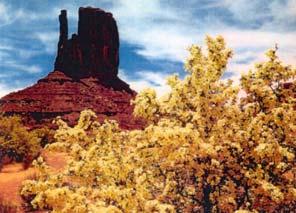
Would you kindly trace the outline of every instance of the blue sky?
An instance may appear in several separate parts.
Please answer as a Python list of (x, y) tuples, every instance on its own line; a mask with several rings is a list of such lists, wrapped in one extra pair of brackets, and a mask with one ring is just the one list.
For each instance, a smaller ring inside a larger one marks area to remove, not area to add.
[(249, 70), (255, 62), (259, 62), (265, 59), (264, 52), (269, 48), (274, 47), (277, 42), (279, 49), (279, 54), (283, 61), (296, 66), (296, 0), (160, 0), (88, 0), (84, 1), (76, 0), (25, 0), (0, 0), (0, 96), (33, 84), (40, 78), (45, 76), (53, 69), (59, 30), (58, 16), (61, 9), (66, 9), (68, 13), (69, 29), (70, 33), (75, 33), (77, 29), (77, 15), (79, 6), (88, 6), (99, 7), (107, 11), (112, 12), (118, 24), (121, 44), (120, 53), (120, 77), (127, 81), (134, 89), (138, 91), (146, 87), (154, 87), (160, 95), (169, 89), (165, 85), (166, 76), (173, 73), (178, 73), (184, 77), (183, 62), (187, 55), (186, 48), (194, 43), (204, 46), (204, 39), (206, 35), (223, 35), (229, 47), (233, 49), (235, 54), (228, 66), (225, 78), (230, 78), (237, 82), (241, 74)]

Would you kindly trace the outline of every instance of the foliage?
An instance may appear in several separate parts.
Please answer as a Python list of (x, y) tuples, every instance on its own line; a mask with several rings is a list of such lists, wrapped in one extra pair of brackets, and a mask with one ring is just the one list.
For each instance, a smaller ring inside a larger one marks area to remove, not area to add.
[(19, 116), (9, 116), (11, 117), (1, 115), (0, 118), (0, 153), (1, 151), (0, 161), (5, 155), (16, 161), (20, 162), (24, 162), (24, 166), (26, 167), (30, 164), (32, 160), (38, 156), (41, 148), (40, 143), (40, 139), (35, 132), (29, 132), (23, 125)]
[(34, 129), (33, 131), (36, 136), (40, 139), (40, 145), (43, 147), (45, 147), (45, 145), (49, 144), (54, 142), (54, 137), (55, 131), (52, 129), (46, 126), (43, 126), (45, 127)]
[[(56, 142), (47, 146), (47, 149), (67, 152), (71, 158), (63, 172), (55, 175), (51, 174), (41, 158), (34, 163), (41, 170), (40, 179), (25, 182), (21, 192), (24, 197), (33, 197), (32, 206), (39, 209), (49, 209), (56, 212), (260, 212), (291, 211), (295, 209), (296, 191), (295, 137), (296, 127), (295, 99), (291, 93), (295, 84), (296, 70), (282, 64), (276, 56), (276, 49), (267, 52), (268, 61), (257, 65), (254, 70), (243, 76), (241, 80), (241, 87), (246, 93), (246, 97), (238, 98), (239, 87), (233, 86), (231, 81), (226, 82), (221, 79), (232, 52), (226, 48), (223, 37), (206, 38), (208, 49), (207, 54), (203, 54), (201, 48), (194, 45), (189, 49), (190, 55), (185, 65), (188, 75), (184, 80), (180, 80), (176, 75), (169, 77), (168, 82), (172, 90), (169, 94), (158, 99), (152, 89), (148, 89), (139, 94), (134, 102), (135, 106), (135, 114), (148, 120), (150, 125), (143, 130), (121, 131), (115, 121), (105, 121), (102, 125), (95, 121), (95, 114), (88, 110), (82, 112), (78, 124), (71, 129), (62, 119), (57, 121), (59, 128), (55, 135)], [(283, 84), (288, 81), (293, 81), (292, 87), (285, 89)]]

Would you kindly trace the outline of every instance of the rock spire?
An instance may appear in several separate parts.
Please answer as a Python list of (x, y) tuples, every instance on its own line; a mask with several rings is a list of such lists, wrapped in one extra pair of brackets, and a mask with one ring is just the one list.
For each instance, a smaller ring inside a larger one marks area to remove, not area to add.
[(32, 128), (45, 125), (51, 125), (52, 120), (57, 116), (60, 116), (70, 124), (74, 124), (77, 120), (81, 111), (85, 109), (91, 109), (96, 112), (99, 121), (101, 121), (107, 118), (117, 120), (122, 128), (128, 129), (141, 128), (144, 121), (134, 118), (132, 114), (133, 108), (129, 102), (135, 97), (136, 92), (130, 89), (128, 84), (118, 78), (119, 54), (119, 39), (117, 26), (112, 14), (97, 8), (79, 8), (78, 32), (68, 39), (68, 27), (67, 14), (66, 10), (62, 10), (59, 16), (60, 27), (60, 31), (56, 61), (54, 65), (54, 71), (50, 72), (46, 77), (41, 79), (34, 85), (17, 92), (14, 92), (0, 99), (0, 111), (8, 115), (16, 114), (22, 116), (26, 125)]

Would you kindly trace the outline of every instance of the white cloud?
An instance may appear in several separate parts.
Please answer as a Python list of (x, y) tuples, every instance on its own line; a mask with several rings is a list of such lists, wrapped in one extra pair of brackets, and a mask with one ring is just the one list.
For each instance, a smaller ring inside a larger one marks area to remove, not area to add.
[(19, 65), (18, 67), (17, 65), (18, 69), (23, 70), (28, 73), (32, 74), (39, 73), (42, 71), (40, 67), (36, 65)]
[(13, 50), (13, 47), (11, 45), (5, 44), (0, 44), (0, 50)]
[(294, 28), (295, 27), (296, 21), (296, 0), (287, 0), (285, 1), (275, 1), (271, 2), (269, 6), (271, 15), (272, 15), (273, 19), (273, 21), (269, 23), (265, 24), (270, 28), (271, 28), (275, 26), (278, 27), (282, 25), (290, 27), (289, 26), (289, 25), (294, 24)]
[(4, 40), (0, 40), (0, 62), (15, 60), (16, 60), (16, 57), (20, 57), (17, 59), (22, 61), (24, 60), (27, 60), (41, 53), (41, 52), (42, 51), (33, 49), (18, 47), (15, 43), (13, 39), (2, 39)]
[(36, 65), (31, 65), (21, 64), (20, 62), (14, 61), (9, 61), (1, 63), (1, 65), (7, 68), (19, 70), (17, 71), (23, 71), (27, 73), (32, 74), (40, 73), (42, 71), (40, 67)]
[[(60, 9), (56, 7), (52, 8), (54, 9), (49, 9), (45, 11), (33, 11), (15, 7), (14, 6), (11, 2), (0, 2), (0, 15), (1, 13), (0, 20), (0, 27), (5, 26), (11, 24), (16, 21), (20, 21), (25, 23), (27, 24), (33, 21), (48, 20), (53, 19), (57, 19)], [(67, 15), (71, 18), (72, 18), (77, 15), (71, 12)], [(76, 5), (71, 4), (67, 4), (67, 7), (71, 7), (72, 8), (76, 7)]]
[(266, 12), (267, 8), (265, 7), (268, 5), (265, 1), (249, 0), (234, 0), (236, 1), (230, 0), (223, 0), (221, 1), (225, 4), (221, 4), (222, 6), (230, 11), (236, 20), (238, 20), (242, 22), (247, 22), (260, 20), (261, 19), (270, 17), (270, 14)]
[(193, 36), (197, 34), (197, 31), (191, 26), (187, 26), (183, 23), (188, 15), (182, 11), (172, 7), (169, 4), (165, 6), (161, 5), (161, 1), (153, 0), (144, 2), (139, 0), (121, 0), (110, 9), (112, 12), (119, 25), (120, 38), (124, 41), (138, 46), (139, 48), (137, 51), (138, 54), (150, 59), (162, 59), (176, 61), (182, 61), (182, 60), (186, 54), (186, 47), (194, 41)]
[(231, 77), (237, 84), (240, 77), (240, 73), (244, 73), (253, 68), (255, 63), (261, 62), (266, 60), (265, 53), (269, 48), (274, 48), (277, 43), (279, 48), (278, 53), (280, 58), (283, 62), (287, 64), (296, 65), (296, 44), (294, 41), (296, 37), (296, 32), (279, 33), (275, 32), (271, 32), (259, 30), (241, 30), (230, 29), (219, 32), (224, 37), (226, 41), (228, 46), (234, 50), (234, 55), (229, 64), (228, 70), (232, 72), (233, 76)]
[[(133, 4), (129, 1), (125, 1), (117, 4), (111, 9), (119, 23), (121, 39), (127, 42), (138, 46), (136, 53), (150, 59), (160, 59), (183, 62), (188, 54), (185, 48), (194, 43), (204, 45), (205, 30), (210, 35), (222, 34), (224, 36), (228, 46), (234, 49), (235, 54), (229, 65), (229, 69), (236, 72), (231, 78), (239, 79), (240, 72), (244, 72), (253, 67), (253, 63), (264, 60), (264, 52), (268, 49), (274, 47), (276, 43), (280, 46), (279, 55), (284, 57), (284, 62), (289, 63), (296, 64), (295, 56), (296, 54), (296, 44), (294, 41), (296, 37), (296, 32), (283, 33), (274, 31), (257, 29), (257, 30), (234, 28), (218, 20), (219, 17), (205, 17), (203, 22), (190, 20), (194, 17), (201, 18), (191, 14), (190, 7), (186, 12), (188, 14), (181, 14), (176, 11), (177, 8), (172, 5), (164, 8), (159, 1), (150, 1), (149, 4), (145, 4), (141, 1), (137, 1)], [(265, 13), (264, 11), (268, 10), (267, 4), (263, 11), (261, 6), (265, 4), (264, 2), (240, 0), (234, 2), (229, 0), (213, 1), (205, 5), (211, 8), (219, 7), (223, 7), (232, 12), (234, 19), (245, 22), (250, 22), (264, 18), (273, 16), (272, 12)], [(288, 5), (293, 5), (291, 2), (296, 0), (289, 0)]]
[[(49, 20), (56, 19), (55, 27), (58, 23), (58, 16), (61, 9), (67, 9), (69, 19), (77, 21), (78, 8), (87, 4), (97, 6), (108, 4), (104, 9), (112, 12), (119, 26), (120, 40), (137, 46), (136, 53), (148, 59), (155, 59), (156, 64), (158, 59), (179, 62), (184, 61), (187, 55), (186, 47), (194, 43), (204, 46), (205, 33), (212, 35), (222, 34), (225, 38), (228, 46), (234, 49), (235, 54), (228, 67), (228, 72), (232, 73), (232, 77), (237, 83), (241, 72), (245, 72), (252, 68), (254, 63), (264, 60), (264, 52), (269, 48), (273, 47), (277, 43), (279, 47), (279, 54), (285, 63), (296, 64), (296, 31), (289, 28), (296, 19), (296, 0), (288, 0), (284, 1), (276, 0), (272, 1), (238, 0), (217, 0), (201, 1), (191, 0), (192, 4), (196, 8), (185, 8), (187, 1), (168, 1), (165, 5), (159, 0), (144, 1), (140, 0), (111, 0), (93, 1), (89, 0), (82, 3), (77, 1), (70, 4), (68, 1), (61, 1), (46, 11), (28, 11), (18, 10), (18, 16), (28, 21), (43, 19)], [(142, 71), (123, 78), (129, 82), (135, 90), (139, 91), (144, 87), (155, 87), (159, 92), (166, 91), (164, 78), (166, 74), (159, 71)], [(35, 38), (43, 44), (44, 49), (40, 50), (50, 54), (55, 54), (59, 34), (50, 28), (43, 32), (32, 32)], [(10, 23), (12, 18), (7, 11), (8, 6), (0, 2), (0, 23)], [(243, 28), (239, 23), (254, 23), (259, 25), (256, 29)], [(231, 14), (224, 12), (227, 17), (220, 17), (218, 13), (210, 14), (217, 8), (226, 10)], [(23, 70), (38, 72), (38, 68), (31, 66), (23, 66)], [(236, 24), (232, 25), (225, 19), (232, 19)], [(6, 51), (0, 51), (0, 57), (5, 57)], [(30, 57), (30, 54), (22, 53), (23, 57)], [(196, 10), (201, 13), (197, 15)], [(266, 18), (268, 22), (264, 22)]]
[(254, 49), (270, 47), (269, 48), (276, 46), (274, 45), (278, 43), (280, 47), (296, 47), (296, 45), (294, 41), (296, 36), (296, 31), (294, 32), (280, 33), (282, 32), (274, 32), (259, 30), (241, 30), (229, 28), (230, 29), (222, 30), (218, 33), (220, 34), (225, 38), (230, 47), (235, 48), (256, 48)]
[(7, 53), (7, 52), (0, 49), (0, 65), (2, 60), (3, 62), (5, 59), (5, 58), (9, 57), (9, 53)]
[(0, 82), (0, 98), (1, 98), (6, 95), (12, 92), (17, 91), (23, 88), (11, 88), (7, 85), (5, 84), (1, 84)]
[(20, 49), (18, 52), (18, 57), (15, 56), (14, 51), (16, 48), (11, 44), (9, 44), (5, 45), (0, 43), (0, 65), (2, 69), (2, 75), (4, 76), (0, 76), (1, 77), (5, 76), (7, 70), (12, 70), (18, 72), (23, 72), (23, 71), (30, 74), (40, 73), (41, 72), (41, 68), (39, 66), (35, 65), (27, 65), (24, 60), (29, 58), (27, 57), (31, 57), (33, 53), (31, 50), (25, 51), (24, 49)]
[(21, 9), (17, 9), (13, 10), (11, 5), (0, 2), (0, 27), (2, 27), (11, 24), (15, 21), (19, 19), (20, 19), (26, 15), (26, 13)]
[(128, 39), (131, 41), (137, 42), (142, 48), (136, 51), (138, 54), (151, 59), (162, 59), (174, 61), (183, 61), (187, 54), (187, 47), (194, 43), (194, 38), (191, 34), (186, 34), (182, 35), (182, 33), (174, 27), (165, 27), (165, 25), (162, 29), (158, 28), (152, 28), (144, 32), (142, 36), (137, 36), (138, 32), (133, 33), (125, 36), (127, 40)]
[(8, 89), (4, 87), (1, 85), (0, 86), (0, 98), (1, 98), (6, 95), (13, 91), (15, 90), (9, 89)]
[(161, 19), (178, 20), (183, 19), (180, 16), (181, 10), (179, 14), (180, 15), (176, 14), (177, 11), (168, 4), (167, 3), (167, 7), (163, 7), (163, 5), (161, 5), (161, 1), (157, 0), (150, 0), (145, 2), (141, 0), (115, 0), (114, 3), (113, 8), (111, 8), (112, 12), (119, 18), (136, 17), (132, 20), (136, 21), (140, 19), (153, 20)]
[(38, 39), (43, 45), (45, 49), (45, 52), (49, 54), (54, 54), (56, 51), (57, 47), (57, 43), (59, 35), (58, 32), (50, 31), (46, 31), (48, 32), (38, 32), (34, 34), (34, 37)]
[(23, 60), (27, 60), (35, 56), (41, 54), (39, 53), (43, 53), (39, 50), (23, 49), (18, 49), (17, 52), (19, 57)]
[[(40, 66), (34, 64), (30, 64), (27, 60), (37, 54), (38, 51), (33, 50), (29, 49), (27, 50), (23, 48), (17, 48), (16, 44), (14, 43), (12, 39), (4, 39), (0, 41), (0, 65), (1, 69), (0, 80), (1, 80), (0, 85), (0, 97), (18, 89), (22, 88), (24, 82), (21, 79), (18, 83), (18, 78), (22, 78), (24, 76), (37, 74), (41, 72), (42, 70)], [(1, 82), (8, 82), (5, 84)]]
[(166, 84), (166, 79), (169, 75), (168, 73), (151, 71), (144, 71), (144, 70), (137, 72), (132, 76), (129, 76), (124, 70), (120, 69), (119, 72), (119, 77), (128, 83), (132, 89), (138, 92), (139, 92), (146, 88), (153, 88), (156, 92), (158, 96), (162, 96), (170, 91), (170, 87)]
[(287, 14), (291, 16), (294, 16), (295, 18), (296, 14), (296, 0), (288, 0), (287, 6), (286, 10), (287, 8)]
[(0, 15), (1, 13), (0, 20), (0, 26), (6, 25), (6, 24), (10, 23), (13, 17), (8, 13), (8, 9), (6, 5), (4, 3), (0, 2)]

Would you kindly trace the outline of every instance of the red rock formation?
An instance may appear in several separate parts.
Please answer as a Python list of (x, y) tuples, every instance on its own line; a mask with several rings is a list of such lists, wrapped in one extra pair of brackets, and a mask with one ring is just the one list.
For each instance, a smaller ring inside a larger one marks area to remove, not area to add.
[(55, 64), (55, 70), (32, 86), (20, 91), (12, 93), (4, 97), (0, 101), (0, 110), (6, 114), (17, 114), (22, 116), (28, 126), (35, 127), (46, 124), (50, 124), (53, 119), (57, 116), (61, 116), (72, 125), (78, 118), (80, 112), (85, 109), (91, 109), (97, 113), (98, 117), (101, 121), (106, 118), (118, 120), (122, 128), (128, 129), (139, 128), (143, 125), (143, 121), (135, 119), (132, 115), (133, 108), (130, 104), (131, 99), (135, 97), (136, 93), (130, 89), (129, 85), (117, 77), (119, 61), (118, 55), (119, 47), (119, 40), (116, 22), (110, 13), (107, 13), (100, 9), (92, 8), (79, 8), (79, 16), (78, 35), (74, 34), (71, 39), (68, 39), (68, 31), (66, 11), (62, 10), (59, 17), (60, 25), (60, 35), (58, 45), (58, 51)]
[(107, 13), (100, 9), (87, 7), (89, 8), (80, 8), (79, 11), (78, 34), (73, 34), (71, 39), (68, 39), (68, 32), (67, 15), (65, 10), (62, 10), (59, 17), (60, 23), (60, 35), (58, 45), (58, 51), (54, 69), (64, 72), (68, 76), (76, 80), (87, 77), (94, 77), (101, 79), (101, 83), (107, 86), (120, 89), (130, 90), (128, 85), (122, 81), (117, 77), (119, 62), (119, 37), (116, 23), (111, 13)]

